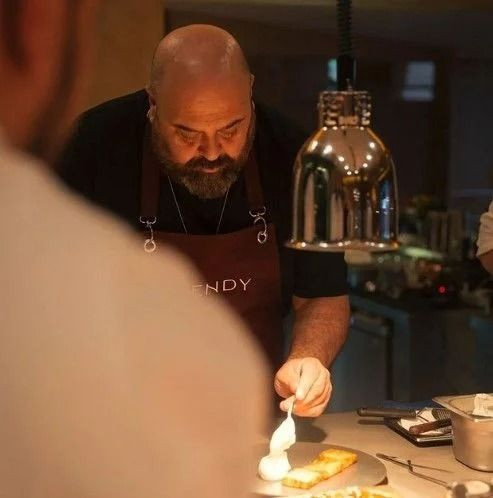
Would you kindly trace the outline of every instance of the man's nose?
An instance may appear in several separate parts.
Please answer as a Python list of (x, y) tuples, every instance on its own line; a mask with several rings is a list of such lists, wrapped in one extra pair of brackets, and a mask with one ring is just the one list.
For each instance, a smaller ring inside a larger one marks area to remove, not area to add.
[(201, 155), (209, 161), (213, 161), (219, 158), (222, 152), (222, 148), (220, 144), (215, 137), (208, 137), (204, 135), (201, 140), (201, 142), (198, 150)]

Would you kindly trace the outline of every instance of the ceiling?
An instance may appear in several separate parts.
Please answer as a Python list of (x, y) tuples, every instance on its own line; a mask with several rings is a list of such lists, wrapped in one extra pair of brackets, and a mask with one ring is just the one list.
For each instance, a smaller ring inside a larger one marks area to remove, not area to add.
[[(451, 50), (464, 57), (493, 58), (493, 0), (353, 0), (354, 22), (354, 34), (358, 35), (398, 41), (441, 49)], [(335, 32), (336, 0), (166, 0), (166, 6), (171, 9), (176, 9), (198, 13), (202, 12), (216, 16), (284, 26), (294, 29), (313, 29), (324, 32)]]

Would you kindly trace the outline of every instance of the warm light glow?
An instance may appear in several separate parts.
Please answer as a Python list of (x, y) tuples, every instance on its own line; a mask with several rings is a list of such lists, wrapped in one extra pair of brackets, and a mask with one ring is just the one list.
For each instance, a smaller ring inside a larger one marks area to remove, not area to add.
[(308, 150), (309, 152), (313, 152), (317, 147), (318, 146), (318, 142), (317, 140), (313, 140)]
[(344, 162), (345, 158), (342, 156), (338, 156), (338, 160), (341, 162)]
[(445, 286), (444, 287), (443, 285), (438, 287), (438, 292), (441, 294), (445, 294), (447, 290)]
[(367, 154), (366, 157), (367, 160), (370, 161), (371, 161), (373, 157), (372, 156), (371, 154)]
[(363, 168), (367, 168), (368, 167), (368, 163), (364, 162), (366, 163), (363, 163), (362, 167), (363, 165)]
[(375, 142), (369, 142), (369, 145), (371, 149), (375, 149), (376, 147), (376, 146)]
[(344, 167), (345, 170), (349, 170), (350, 169), (349, 165), (346, 164)]
[(323, 150), (323, 154), (328, 154), (332, 152), (333, 148), (330, 144), (326, 146)]

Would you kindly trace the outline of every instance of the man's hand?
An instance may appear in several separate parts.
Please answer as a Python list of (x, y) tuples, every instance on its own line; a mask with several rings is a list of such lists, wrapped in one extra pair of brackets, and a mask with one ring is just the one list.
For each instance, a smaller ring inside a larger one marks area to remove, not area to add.
[(316, 417), (322, 414), (330, 398), (332, 387), (329, 372), (319, 360), (315, 358), (308, 357), (299, 359), (289, 359), (280, 369), (276, 375), (274, 384), (276, 392), (285, 399), (280, 403), (281, 410), (286, 411), (291, 404), (295, 402), (294, 413), (300, 416), (309, 417)]

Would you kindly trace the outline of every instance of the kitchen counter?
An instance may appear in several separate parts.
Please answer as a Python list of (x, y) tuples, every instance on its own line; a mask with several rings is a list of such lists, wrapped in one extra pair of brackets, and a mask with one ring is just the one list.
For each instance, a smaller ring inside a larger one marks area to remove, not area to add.
[[(493, 481), (493, 473), (475, 471), (457, 461), (454, 457), (451, 445), (420, 448), (415, 446), (385, 426), (380, 419), (371, 420), (359, 418), (355, 413), (336, 413), (321, 416), (317, 419), (308, 419), (296, 418), (298, 441), (319, 442), (355, 448), (373, 455), (377, 453), (382, 453), (387, 455), (411, 460), (413, 464), (429, 466), (439, 470), (418, 469), (421, 473), (449, 482), (458, 480), (471, 479)], [(444, 498), (446, 488), (411, 475), (406, 468), (384, 461), (387, 470), (388, 482), (403, 498)]]

